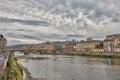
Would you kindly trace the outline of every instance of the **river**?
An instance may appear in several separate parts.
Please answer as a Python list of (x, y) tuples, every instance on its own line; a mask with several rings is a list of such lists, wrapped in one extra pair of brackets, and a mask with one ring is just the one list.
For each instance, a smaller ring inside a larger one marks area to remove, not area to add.
[[(47, 59), (27, 59), (23, 57), (23, 58), (18, 59), (19, 64), (23, 66), (24, 68), (24, 73), (25, 75), (24, 80), (120, 80), (120, 59), (114, 59), (96, 58), (84, 57), (74, 56), (56, 55), (45, 55), (33, 54), (25, 55), (25, 56), (36, 57), (44, 57)], [(15, 55), (18, 56), (24, 56), (23, 54)]]

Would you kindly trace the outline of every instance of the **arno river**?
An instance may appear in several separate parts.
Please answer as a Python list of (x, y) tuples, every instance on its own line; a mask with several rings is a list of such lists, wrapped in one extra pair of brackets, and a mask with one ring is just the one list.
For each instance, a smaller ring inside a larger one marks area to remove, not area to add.
[[(18, 59), (19, 64), (23, 66), (24, 68), (24, 80), (120, 80), (120, 59), (114, 59), (96, 58), (91, 58), (85, 57), (73, 56), (55, 55), (44, 55), (34, 54), (30, 54), (26, 56), (23, 56), (23, 54), (16, 54), (23, 57), (19, 58)], [(31, 58), (27, 59), (26, 57), (39, 57), (37, 56), (42, 57), (48, 58), (46, 59), (29, 59)]]

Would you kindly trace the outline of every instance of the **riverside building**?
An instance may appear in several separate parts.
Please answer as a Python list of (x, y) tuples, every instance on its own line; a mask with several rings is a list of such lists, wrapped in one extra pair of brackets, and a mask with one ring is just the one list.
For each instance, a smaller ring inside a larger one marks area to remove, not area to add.
[(79, 52), (92, 52), (97, 51), (95, 52), (99, 51), (103, 51), (102, 46), (102, 41), (100, 40), (94, 40), (91, 38), (87, 38), (87, 40), (86, 41), (82, 40), (76, 45), (76, 51)]
[(112, 35), (107, 35), (103, 42), (104, 50), (106, 52), (120, 52), (120, 34), (114, 34)]

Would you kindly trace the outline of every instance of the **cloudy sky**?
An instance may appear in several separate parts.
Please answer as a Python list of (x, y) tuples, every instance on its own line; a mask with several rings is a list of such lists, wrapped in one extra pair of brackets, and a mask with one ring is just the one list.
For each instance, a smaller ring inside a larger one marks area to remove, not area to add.
[(79, 40), (84, 39), (87, 37), (92, 37), (96, 39), (104, 39), (105, 35), (108, 34), (113, 34), (120, 33), (120, 0), (0, 0), (0, 33), (5, 34), (3, 35), (7, 38), (9, 46), (11, 44), (38, 43), (44, 41), (49, 41), (62, 40), (62, 41), (71, 39), (75, 39)]

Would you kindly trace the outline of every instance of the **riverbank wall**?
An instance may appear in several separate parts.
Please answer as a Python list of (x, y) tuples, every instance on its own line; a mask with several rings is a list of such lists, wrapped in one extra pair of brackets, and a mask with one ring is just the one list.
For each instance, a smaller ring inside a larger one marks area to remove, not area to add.
[(13, 54), (10, 54), (8, 58), (8, 59), (5, 71), (4, 70), (3, 78), (2, 76), (1, 80), (23, 80), (23, 73), (22, 68), (18, 65), (17, 60), (14, 56)]

